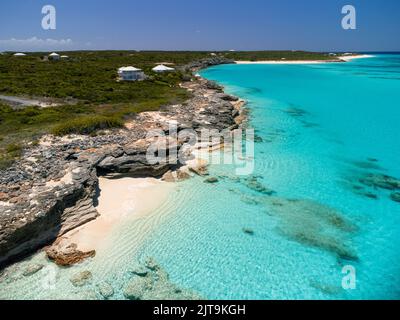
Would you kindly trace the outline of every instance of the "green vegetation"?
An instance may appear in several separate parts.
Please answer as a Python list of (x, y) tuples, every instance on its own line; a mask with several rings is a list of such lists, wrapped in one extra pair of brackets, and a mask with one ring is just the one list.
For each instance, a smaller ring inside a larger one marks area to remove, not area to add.
[[(88, 103), (105, 103), (136, 102), (147, 101), (153, 98), (181, 96), (182, 92), (176, 86), (184, 75), (180, 72), (164, 74), (155, 74), (150, 71), (158, 62), (171, 62), (177, 64), (182, 64), (190, 61), (199, 55), (182, 53), (166, 54), (126, 52), (72, 52), (67, 54), (71, 59), (58, 61), (44, 61), (45, 54), (30, 54), (25, 57), (13, 57), (9, 55), (0, 56), (0, 94), (59, 98), (60, 99), (71, 98)], [(117, 82), (117, 68), (128, 65), (132, 65), (143, 69), (146, 73), (151, 76), (150, 80), (136, 83), (122, 82)]]
[(96, 130), (105, 129), (116, 127), (123, 127), (123, 122), (116, 117), (95, 116), (91, 118), (86, 117), (74, 119), (67, 123), (63, 123), (56, 126), (52, 131), (55, 135), (79, 134), (89, 134), (96, 131)]
[[(23, 57), (14, 57), (10, 54), (0, 55), (0, 95), (25, 96), (43, 98), (52, 98), (61, 103), (60, 107), (44, 108), (32, 107), (16, 110), (0, 102), (0, 167), (5, 167), (21, 154), (22, 146), (35, 144), (42, 134), (50, 133), (61, 135), (75, 133), (92, 134), (98, 130), (122, 126), (125, 120), (135, 113), (158, 110), (161, 106), (186, 101), (190, 95), (178, 85), (183, 79), (190, 79), (190, 75), (180, 71), (178, 67), (194, 61), (212, 57), (209, 52), (147, 52), (125, 51), (108, 51), (88, 52), (64, 52), (70, 59), (57, 61), (45, 61), (46, 53), (33, 53)], [(217, 55), (236, 60), (274, 60), (284, 58), (296, 60), (319, 59), (323, 60), (329, 58), (326, 54), (297, 52), (218, 52)], [(144, 70), (150, 79), (140, 82), (117, 82), (117, 68), (130, 65)], [(150, 70), (157, 64), (166, 62), (175, 64), (176, 72), (159, 74), (154, 73)], [(68, 103), (75, 100), (75, 104)]]
[(236, 61), (242, 60), (247, 61), (273, 61), (285, 59), (294, 61), (321, 60), (331, 60), (336, 58), (329, 55), (330, 54), (312, 52), (298, 51), (255, 51), (253, 52), (230, 52), (225, 54), (225, 57), (232, 59)]
[(18, 144), (13, 143), (11, 144), (6, 145), (5, 149), (0, 155), (0, 169), (2, 169), (8, 167), (13, 161), (21, 156), (22, 151), (23, 147), (22, 146)]

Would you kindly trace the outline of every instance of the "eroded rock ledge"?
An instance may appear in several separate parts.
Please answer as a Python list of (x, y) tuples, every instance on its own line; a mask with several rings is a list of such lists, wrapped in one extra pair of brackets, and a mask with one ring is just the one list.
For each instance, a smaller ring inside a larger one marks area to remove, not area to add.
[[(22, 159), (6, 170), (0, 171), (0, 267), (33, 252), (68, 232), (96, 218), (98, 214), (95, 208), (98, 189), (98, 175), (127, 175), (135, 177), (159, 177), (178, 168), (175, 161), (161, 163), (149, 164), (146, 159), (147, 147), (155, 141), (145, 137), (149, 129), (159, 129), (166, 133), (171, 122), (176, 124), (178, 132), (185, 129), (193, 129), (199, 132), (204, 128), (221, 130), (237, 128), (243, 118), (243, 101), (223, 93), (222, 87), (201, 78), (195, 81), (182, 83), (183, 87), (192, 92), (192, 98), (185, 104), (168, 106), (162, 111), (141, 113), (122, 130), (113, 130), (104, 135), (95, 137), (81, 136), (58, 137), (48, 136), (44, 137), (38, 146), (25, 151)], [(173, 142), (167, 135), (165, 147), (167, 155), (172, 148), (180, 149), (185, 141)], [(76, 256), (72, 254), (74, 262)]]

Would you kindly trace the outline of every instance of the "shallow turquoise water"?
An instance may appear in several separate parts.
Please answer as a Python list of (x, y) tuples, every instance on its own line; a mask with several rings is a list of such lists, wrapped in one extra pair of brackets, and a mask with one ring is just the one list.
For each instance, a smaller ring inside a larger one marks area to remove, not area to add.
[[(386, 191), (376, 190), (377, 200), (355, 194), (346, 184), (347, 178), (354, 179), (358, 172), (373, 171), (361, 168), (359, 162), (365, 163), (367, 158), (375, 158), (386, 174), (400, 177), (400, 142), (398, 130), (400, 121), (400, 55), (381, 55), (368, 59), (362, 59), (347, 63), (312, 65), (229, 65), (214, 67), (202, 72), (203, 76), (223, 84), (229, 92), (249, 101), (248, 107), (251, 111), (251, 125), (265, 142), (256, 144), (255, 175), (263, 176), (262, 183), (276, 191), (278, 197), (314, 200), (337, 210), (356, 225), (358, 230), (337, 238), (357, 253), (358, 261), (339, 260), (331, 251), (297, 241), (280, 230), (286, 226), (298, 228), (302, 220), (302, 212), (289, 221), (268, 212), (264, 204), (248, 204), (239, 193), (260, 197), (241, 183), (225, 181), (215, 186), (206, 186), (189, 182), (196, 195), (182, 205), (171, 220), (158, 231), (143, 250), (143, 255), (153, 254), (161, 260), (179, 283), (196, 289), (210, 298), (239, 299), (349, 299), (387, 299), (400, 297), (400, 205), (390, 200)], [(349, 291), (343, 290), (341, 285), (343, 264), (356, 267), (357, 289)], [(213, 166), (212, 173), (233, 172), (229, 167)], [(290, 108), (302, 109), (301, 116), (287, 113)], [(243, 227), (254, 229), (254, 236), (249, 236), (242, 232)]]
[[(400, 141), (398, 131), (400, 120), (400, 55), (378, 55), (373, 58), (344, 63), (312, 65), (229, 65), (214, 67), (202, 72), (203, 77), (217, 81), (225, 86), (227, 91), (249, 101), (250, 125), (263, 140), (255, 144), (255, 170), (252, 181), (275, 191), (275, 196), (269, 196), (252, 189), (249, 177), (237, 177), (232, 165), (213, 165), (210, 169), (211, 175), (219, 177), (220, 182), (214, 185), (206, 184), (198, 177), (180, 184), (167, 202), (152, 215), (126, 224), (113, 234), (113, 246), (81, 265), (68, 269), (57, 268), (57, 281), (54, 288), (43, 290), (43, 273), (27, 278), (19, 275), (29, 260), (13, 266), (10, 270), (15, 279), (0, 283), (0, 298), (82, 298), (95, 296), (96, 282), (106, 280), (114, 285), (116, 299), (123, 298), (122, 289), (127, 280), (127, 271), (136, 260), (152, 256), (168, 271), (173, 281), (182, 286), (194, 289), (207, 299), (400, 299), (400, 204), (390, 200), (388, 190), (371, 190), (379, 199), (373, 199), (356, 193), (350, 188), (364, 172), (380, 172), (400, 178)], [(67, 279), (78, 270), (92, 270), (94, 281), (89, 287), (75, 289)], [(357, 286), (355, 290), (343, 290), (342, 285), (342, 267), (351, 264), (356, 270)], [(131, 249), (141, 233), (139, 251)], [(43, 263), (43, 254), (37, 254), (31, 260)], [(243, 228), (252, 229), (253, 235), (243, 232)]]

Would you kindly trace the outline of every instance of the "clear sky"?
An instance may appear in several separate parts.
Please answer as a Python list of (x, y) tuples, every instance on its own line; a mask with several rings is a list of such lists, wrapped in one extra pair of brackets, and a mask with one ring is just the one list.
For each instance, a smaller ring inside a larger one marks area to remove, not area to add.
[[(22, 51), (95, 49), (178, 50), (272, 50), (287, 49), (323, 51), (400, 51), (400, 0), (225, 0), (39, 0), (0, 0), (0, 50)], [(349, 3), (357, 9), (357, 30), (343, 30), (341, 26), (342, 15), (341, 8)], [(54, 5), (56, 9), (56, 30), (43, 30), (41, 26), (42, 14), (42, 7), (48, 4)]]

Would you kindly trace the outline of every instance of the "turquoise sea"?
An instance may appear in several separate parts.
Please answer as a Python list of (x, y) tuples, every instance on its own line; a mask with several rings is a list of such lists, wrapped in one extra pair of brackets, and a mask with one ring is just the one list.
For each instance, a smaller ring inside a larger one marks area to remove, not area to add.
[[(382, 174), (400, 178), (400, 54), (374, 54), (372, 58), (356, 59), (347, 63), (296, 65), (223, 65), (204, 70), (201, 75), (224, 85), (227, 92), (247, 100), (250, 118), (249, 126), (255, 129), (257, 140), (255, 147), (255, 171), (251, 176), (236, 177), (233, 165), (212, 165), (209, 172), (220, 179), (217, 184), (205, 184), (200, 176), (179, 184), (167, 202), (150, 216), (126, 224), (113, 234), (114, 244), (111, 249), (76, 267), (57, 270), (57, 282), (54, 288), (43, 290), (43, 273), (29, 277), (20, 276), (21, 269), (29, 263), (45, 261), (42, 253), (8, 269), (15, 279), (0, 282), (0, 298), (86, 298), (85, 293), (93, 296), (97, 281), (106, 280), (114, 285), (116, 299), (121, 298), (127, 271), (135, 260), (153, 256), (170, 275), (171, 280), (183, 287), (190, 288), (209, 299), (400, 299), (400, 204), (390, 199), (392, 191), (363, 184), (365, 176)], [(74, 288), (67, 279), (78, 270), (92, 270), (94, 281), (88, 288)], [(356, 272), (356, 288), (348, 291), (342, 288), (344, 266), (351, 266)], [(138, 230), (148, 230), (137, 251), (130, 244), (136, 241)]]

